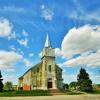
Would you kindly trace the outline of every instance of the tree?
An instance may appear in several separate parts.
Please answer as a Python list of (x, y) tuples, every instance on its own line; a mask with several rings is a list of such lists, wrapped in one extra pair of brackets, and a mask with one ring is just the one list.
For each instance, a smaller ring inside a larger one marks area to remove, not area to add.
[(5, 88), (9, 91), (13, 90), (13, 86), (12, 82), (8, 82), (8, 80), (5, 84)]
[(2, 77), (1, 72), (0, 70), (0, 92), (2, 92), (3, 88), (3, 84), (2, 79), (3, 81)]
[(92, 82), (89, 77), (89, 75), (83, 67), (82, 69), (81, 67), (80, 72), (77, 76), (77, 79), (79, 88), (78, 89), (82, 91), (92, 91), (93, 87), (92, 89)]
[(63, 89), (66, 90), (68, 90), (69, 86), (67, 83), (63, 85)]
[(77, 82), (71, 82), (69, 86), (70, 86), (71, 89), (77, 89)]

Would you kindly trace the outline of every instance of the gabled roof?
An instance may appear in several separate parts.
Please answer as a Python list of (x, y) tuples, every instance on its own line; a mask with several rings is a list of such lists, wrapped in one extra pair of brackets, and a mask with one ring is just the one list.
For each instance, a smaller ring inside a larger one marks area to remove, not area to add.
[(56, 67), (60, 69), (61, 70), (63, 69), (61, 68), (56, 64)]
[(42, 62), (41, 62), (37, 64), (32, 67), (26, 71), (23, 75), (23, 76), (19, 77), (20, 79), (22, 77), (27, 73), (31, 70), (39, 67), (40, 64), (41, 66)]

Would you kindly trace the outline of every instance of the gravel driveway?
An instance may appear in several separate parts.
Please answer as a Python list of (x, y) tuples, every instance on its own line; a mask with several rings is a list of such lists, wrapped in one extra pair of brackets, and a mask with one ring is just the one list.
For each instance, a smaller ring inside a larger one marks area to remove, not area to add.
[(39, 96), (33, 97), (35, 96), (31, 97), (0, 97), (0, 100), (100, 100), (100, 95), (58, 95), (60, 96), (56, 95), (58, 96)]

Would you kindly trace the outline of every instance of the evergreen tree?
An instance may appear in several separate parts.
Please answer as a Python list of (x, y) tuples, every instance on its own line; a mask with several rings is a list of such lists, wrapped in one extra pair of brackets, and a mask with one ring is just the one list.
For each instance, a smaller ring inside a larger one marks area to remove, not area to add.
[(89, 77), (89, 75), (83, 67), (82, 69), (81, 67), (80, 72), (77, 77), (78, 82), (79, 90), (84, 91), (92, 91), (93, 87), (92, 89), (92, 82)]
[(0, 73), (0, 92), (2, 92), (3, 88), (3, 83), (2, 82), (3, 78), (2, 80), (1, 70)]

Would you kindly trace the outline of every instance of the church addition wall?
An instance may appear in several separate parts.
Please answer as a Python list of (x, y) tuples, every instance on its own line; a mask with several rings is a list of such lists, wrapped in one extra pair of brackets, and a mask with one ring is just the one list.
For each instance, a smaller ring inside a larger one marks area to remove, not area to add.
[(31, 87), (32, 91), (34, 89), (41, 89), (42, 85), (42, 63), (40, 63), (40, 64), (32, 69), (31, 70)]
[(23, 90), (30, 90), (31, 88), (31, 71), (27, 72), (23, 77)]
[(63, 88), (63, 84), (62, 80), (63, 82), (62, 75), (62, 69), (60, 68), (56, 65), (56, 75), (57, 83), (57, 87), (58, 89), (62, 89)]

